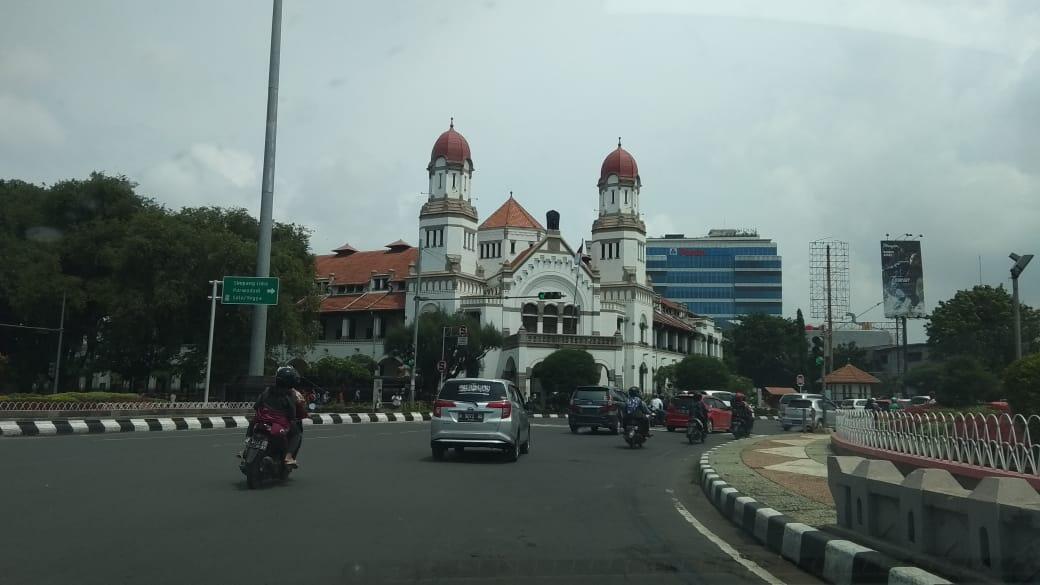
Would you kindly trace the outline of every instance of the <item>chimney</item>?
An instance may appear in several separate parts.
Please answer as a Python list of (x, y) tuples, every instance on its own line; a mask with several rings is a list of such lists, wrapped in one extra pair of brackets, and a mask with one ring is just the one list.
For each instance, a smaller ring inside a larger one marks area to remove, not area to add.
[(547, 231), (559, 233), (559, 223), (560, 215), (556, 210), (551, 210), (546, 213), (546, 219)]

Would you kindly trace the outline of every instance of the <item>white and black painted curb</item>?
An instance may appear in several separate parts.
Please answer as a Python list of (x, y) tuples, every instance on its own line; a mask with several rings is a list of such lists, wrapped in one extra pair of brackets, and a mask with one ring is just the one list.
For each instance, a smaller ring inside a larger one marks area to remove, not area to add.
[(794, 520), (774, 509), (765, 506), (751, 497), (744, 496), (722, 479), (710, 464), (709, 455), (716, 447), (702, 455), (699, 466), (701, 485), (707, 497), (722, 514), (769, 549), (797, 565), (803, 570), (830, 583), (839, 584), (865, 584), (918, 585), (947, 584), (951, 582), (921, 569), (903, 564), (879, 552)]
[[(234, 416), (165, 417), (50, 420), (0, 421), (0, 436), (50, 436), (55, 435), (169, 431), (236, 428), (248, 426), (250, 417), (238, 415)], [(394, 422), (422, 422), (431, 420), (431, 413), (324, 413), (312, 414), (304, 421), (304, 425), (322, 425)], [(546, 414), (533, 414), (532, 418), (566, 418), (566, 415)]]

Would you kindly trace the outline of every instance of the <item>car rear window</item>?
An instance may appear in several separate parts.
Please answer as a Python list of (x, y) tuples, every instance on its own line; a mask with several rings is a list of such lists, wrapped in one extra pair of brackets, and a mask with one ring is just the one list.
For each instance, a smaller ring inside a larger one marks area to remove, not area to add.
[(604, 388), (578, 388), (573, 394), (572, 399), (576, 402), (606, 402), (608, 399), (608, 389)]
[(502, 382), (473, 380), (447, 380), (442, 388), (439, 398), (449, 400), (457, 400), (471, 402), (484, 402), (504, 399), (507, 395), (505, 386)]
[(803, 408), (807, 409), (812, 407), (812, 401), (807, 399), (795, 399), (790, 401), (787, 405), (790, 408), (798, 409)]
[(689, 397), (684, 397), (680, 398), (673, 398), (672, 403), (676, 409), (686, 409), (690, 407), (693, 403), (693, 399)]

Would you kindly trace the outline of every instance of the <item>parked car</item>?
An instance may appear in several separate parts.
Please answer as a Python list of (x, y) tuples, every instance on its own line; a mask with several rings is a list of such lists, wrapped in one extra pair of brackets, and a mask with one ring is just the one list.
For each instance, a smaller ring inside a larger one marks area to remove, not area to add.
[(623, 428), (624, 408), (626, 397), (618, 390), (603, 386), (583, 386), (575, 389), (571, 396), (568, 411), (568, 421), (571, 432), (576, 434), (581, 427), (588, 427), (594, 432), (601, 428), (606, 428), (613, 434), (617, 434), (619, 428)]
[(782, 420), (784, 416), (786, 406), (791, 400), (811, 398), (823, 398), (823, 396), (819, 394), (803, 393), (793, 393), (784, 395), (780, 399), (778, 405), (778, 415)]
[(864, 410), (868, 399), (859, 399), (845, 399), (841, 401), (839, 408), (843, 409), (852, 410)]
[[(711, 396), (706, 396), (702, 398), (708, 413), (708, 426), (706, 430), (709, 433), (715, 431), (725, 431), (730, 429), (731, 421), (731, 411), (729, 406), (725, 405), (721, 399)], [(673, 431), (677, 428), (686, 428), (689, 423), (689, 408), (693, 401), (692, 396), (688, 394), (681, 394), (670, 400), (666, 412), (666, 427), (667, 431)]]
[(700, 391), (702, 395), (716, 398), (722, 401), (725, 406), (730, 407), (734, 394), (733, 392), (718, 390), (704, 390)]
[(518, 389), (512, 382), (500, 379), (462, 378), (445, 381), (434, 404), (431, 422), (431, 446), (433, 458), (437, 460), (443, 459), (446, 449), (452, 447), (459, 453), (465, 448), (487, 448), (501, 450), (510, 461), (516, 461), (520, 454), (529, 453), (531, 440), (531, 427), (529, 417)]
[(788, 401), (781, 419), (781, 426), (786, 432), (793, 426), (805, 427), (806, 429), (817, 428), (821, 426), (833, 427), (835, 423), (837, 406), (831, 401), (820, 397), (818, 398), (799, 398)]

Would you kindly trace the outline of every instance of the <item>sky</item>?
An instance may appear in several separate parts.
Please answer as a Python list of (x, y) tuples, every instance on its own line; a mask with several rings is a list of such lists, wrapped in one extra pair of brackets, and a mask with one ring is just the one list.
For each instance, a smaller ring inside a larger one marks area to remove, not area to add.
[[(809, 241), (830, 237), (850, 243), (851, 310), (863, 321), (881, 320), (880, 240), (887, 234), (922, 236), (927, 308), (978, 282), (1010, 285), (1008, 252), (1040, 254), (1040, 2), (955, 0), (569, 1), (346, 2), (330, 0), (286, 0), (284, 4), (274, 201), (274, 219), (310, 227), (315, 254), (346, 243), (373, 250), (400, 238), (415, 243), (431, 146), (452, 118), (473, 149), (475, 206), (484, 219), (512, 193), (537, 218), (556, 208), (565, 238), (575, 244), (588, 237), (596, 214), (598, 167), (620, 137), (638, 162), (643, 185), (641, 204), (649, 235), (705, 235), (710, 228), (752, 228), (777, 242), (783, 259), (784, 314), (809, 313)], [(172, 208), (203, 205), (238, 206), (259, 213), (272, 2), (258, 0), (184, 1), (7, 0), (0, 24), (0, 177), (46, 184), (99, 171), (131, 178), (141, 192)], [(1023, 301), (1040, 307), (1039, 260), (1020, 279)], [(911, 341), (923, 339), (922, 322), (910, 326)]]

